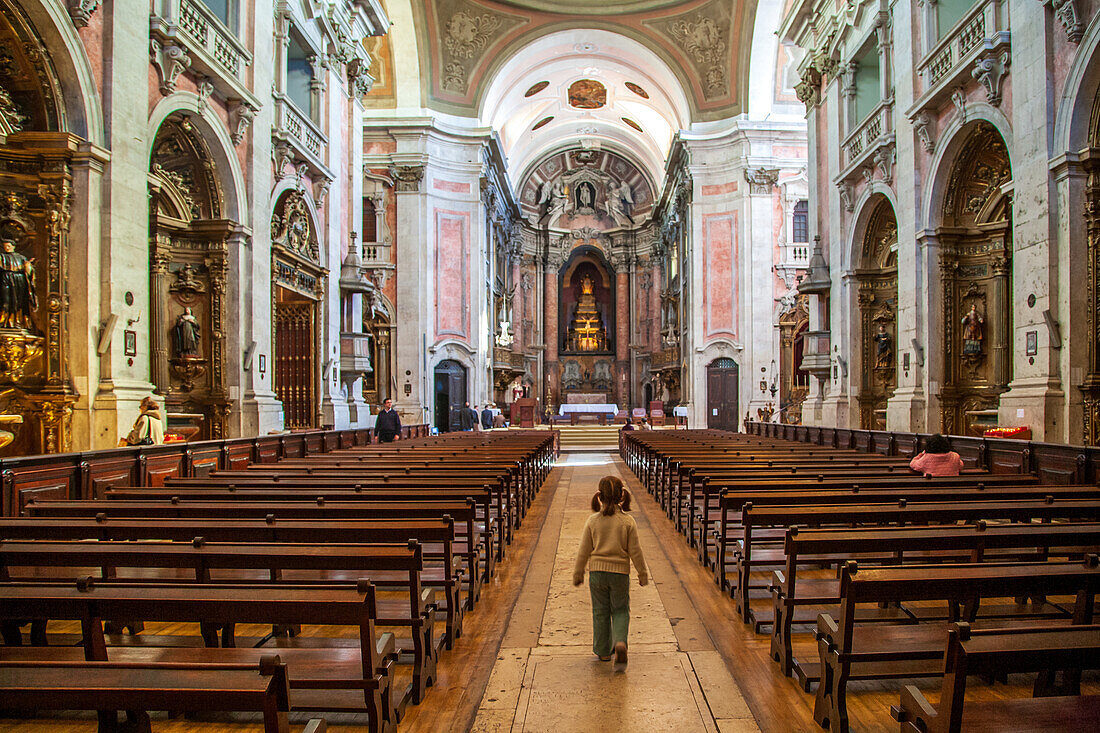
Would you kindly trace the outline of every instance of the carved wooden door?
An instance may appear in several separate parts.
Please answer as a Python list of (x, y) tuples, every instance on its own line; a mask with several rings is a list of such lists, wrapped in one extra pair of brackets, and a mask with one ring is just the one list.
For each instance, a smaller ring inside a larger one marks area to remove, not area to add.
[(435, 394), (435, 423), (440, 432), (460, 430), (459, 419), (460, 410), (464, 405), (466, 398), (466, 369), (460, 364), (452, 360), (444, 360), (437, 365), (434, 372)]
[(739, 426), (738, 411), (738, 366), (733, 360), (723, 358), (711, 363), (707, 368), (707, 428), (737, 431)]
[(315, 427), (317, 410), (316, 399), (315, 334), (315, 303), (311, 302), (276, 303), (275, 314), (275, 355), (274, 372), (275, 390), (284, 407), (285, 424), (288, 429)]

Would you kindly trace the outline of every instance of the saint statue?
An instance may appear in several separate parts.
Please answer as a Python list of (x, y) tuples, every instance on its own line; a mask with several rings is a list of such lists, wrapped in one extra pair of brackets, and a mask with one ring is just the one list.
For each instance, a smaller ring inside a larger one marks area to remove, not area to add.
[(38, 308), (37, 295), (35, 291), (35, 273), (33, 261), (15, 250), (16, 241), (6, 236), (0, 243), (0, 301), (0, 327), (15, 328), (28, 328), (32, 326), (32, 312)]
[(175, 342), (177, 357), (197, 357), (199, 348), (199, 333), (200, 327), (197, 319), (193, 314), (191, 308), (187, 307), (177, 319), (174, 329)]
[(587, 182), (583, 182), (577, 185), (577, 204), (579, 209), (592, 209), (594, 205), (595, 193), (593, 185)]
[(976, 355), (981, 353), (982, 349), (984, 318), (976, 311), (976, 305), (972, 304), (968, 313), (962, 318), (961, 323), (963, 327), (963, 355)]
[(609, 198), (608, 205), (608, 211), (613, 220), (618, 224), (622, 226), (626, 223), (633, 224), (632, 212), (634, 203), (632, 191), (629, 182), (623, 181), (620, 185), (613, 190)]
[(893, 348), (892, 337), (886, 330), (885, 324), (880, 322), (878, 332), (872, 337), (876, 347), (876, 368), (888, 368), (892, 366)]

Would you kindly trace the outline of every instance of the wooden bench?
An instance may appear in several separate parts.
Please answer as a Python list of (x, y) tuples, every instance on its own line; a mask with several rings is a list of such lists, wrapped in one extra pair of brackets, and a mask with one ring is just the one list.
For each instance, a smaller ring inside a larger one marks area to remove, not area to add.
[(755, 561), (754, 533), (763, 528), (778, 529), (782, 534), (788, 526), (799, 525), (814, 527), (860, 525), (886, 525), (890, 524), (925, 525), (935, 522), (976, 522), (981, 519), (1025, 522), (1037, 519), (1048, 521), (1055, 519), (1094, 521), (1100, 519), (1100, 499), (1075, 499), (1063, 500), (1034, 499), (1014, 501), (965, 501), (911, 502), (902, 499), (893, 504), (758, 506), (746, 504), (742, 511), (741, 521), (743, 537), (736, 563), (737, 583), (733, 590), (736, 606), (746, 624), (752, 622), (749, 589), (767, 588), (767, 581), (750, 586), (751, 575), (760, 570)]
[[(937, 733), (1023, 731), (1058, 731), (1075, 732), (1095, 729), (1100, 718), (1100, 695), (1080, 696), (1080, 688), (1049, 691), (1043, 687), (1051, 670), (1067, 670), (1077, 679), (1082, 669), (1100, 669), (1100, 626), (972, 630), (965, 621), (948, 630), (944, 675), (938, 708), (931, 705), (915, 686), (903, 686), (899, 705), (890, 707), (893, 717), (899, 722), (902, 733)], [(971, 674), (991, 677), (1018, 672), (1040, 672), (1033, 698), (966, 703), (967, 679)]]
[[(1053, 558), (1076, 559), (1100, 546), (1100, 523), (994, 524), (982, 520), (973, 525), (939, 525), (846, 529), (808, 529), (793, 527), (787, 530), (784, 546), (774, 560), (786, 563), (783, 570), (774, 572), (769, 588), (772, 598), (771, 654), (785, 675), (795, 673), (804, 690), (809, 691), (818, 678), (816, 653), (811, 663), (800, 662), (793, 654), (792, 633), (793, 625), (815, 623), (818, 613), (799, 615), (800, 610), (840, 604), (840, 582), (834, 579), (800, 579), (800, 569), (810, 566), (839, 565), (849, 560), (857, 560), (863, 568), (870, 562), (891, 565), (932, 562), (1043, 561)], [(913, 623), (947, 617), (946, 610), (891, 608), (876, 616), (899, 623)], [(1058, 607), (1048, 604), (1025, 608), (1016, 603), (1008, 609), (982, 609), (982, 616), (1010, 615), (1065, 614)], [(756, 560), (773, 561), (757, 551)], [(875, 620), (877, 608), (862, 621)]]
[[(436, 610), (433, 591), (420, 585), (423, 562), (421, 546), (414, 540), (405, 545), (309, 545), (272, 543), (257, 545), (205, 542), (201, 537), (189, 543), (99, 541), (95, 542), (19, 541), (0, 541), (0, 581), (19, 580), (34, 582), (57, 578), (68, 580), (91, 568), (102, 568), (97, 583), (138, 582), (139, 578), (118, 576), (121, 568), (142, 568), (154, 571), (151, 581), (242, 584), (252, 581), (268, 584), (285, 582), (297, 585), (355, 583), (368, 578), (376, 588), (384, 587), (396, 593), (395, 599), (375, 601), (375, 623), (380, 626), (407, 629), (410, 636), (397, 650), (411, 657), (412, 677), (411, 700), (419, 704), (435, 676), (439, 651), (434, 632)], [(218, 626), (207, 622), (202, 628), (202, 637), (207, 646), (218, 646)], [(222, 647), (236, 647), (233, 624), (220, 625)], [(45, 569), (70, 568), (69, 574), (46, 574)], [(13, 635), (9, 623), (4, 630), (5, 641)], [(31, 569), (31, 573), (13, 574), (13, 568)], [(171, 571), (185, 571), (192, 577), (181, 577)]]
[(909, 601), (938, 601), (961, 604), (959, 617), (949, 621), (974, 621), (982, 599), (1045, 596), (1067, 596), (1074, 599), (1072, 618), (1073, 624), (1091, 624), (1100, 574), (1096, 555), (1090, 555), (1084, 563), (1034, 563), (945, 565), (860, 569), (854, 560), (842, 565), (840, 615), (837, 621), (828, 613), (819, 614), (817, 640), (822, 676), (815, 699), (814, 718), (823, 727), (841, 733), (849, 731), (846, 696), (849, 680), (876, 680), (942, 675), (946, 630), (942, 622), (901, 626), (859, 625), (856, 612), (860, 605), (898, 603)]
[(85, 579), (77, 584), (0, 583), (0, 621), (7, 623), (49, 612), (49, 618), (81, 622), (81, 647), (0, 647), (0, 661), (108, 661), (141, 664), (162, 663), (215, 663), (252, 664), (273, 650), (269, 648), (233, 648), (109, 647), (103, 632), (103, 619), (127, 617), (159, 621), (231, 625), (236, 623), (341, 625), (355, 627), (359, 634), (357, 648), (282, 649), (278, 652), (287, 666), (291, 710), (367, 712), (371, 731), (393, 730), (401, 711), (392, 686), (396, 653), (393, 634), (375, 634), (375, 590), (369, 582), (337, 587), (241, 585), (210, 586), (161, 584), (96, 584)]
[[(289, 690), (286, 666), (277, 655), (264, 655), (256, 665), (215, 663), (199, 664), (176, 663), (149, 664), (76, 661), (72, 662), (0, 661), (0, 710), (98, 710), (99, 733), (114, 733), (120, 729), (117, 710), (125, 710), (129, 719), (128, 731), (149, 732), (151, 727), (147, 709), (187, 712), (262, 712), (265, 733), (288, 733)], [(306, 724), (303, 733), (323, 733), (327, 727), (321, 718)]]
[(463, 609), (473, 609), (473, 598), (469, 595), (462, 602), (463, 582), (466, 577), (476, 576), (478, 564), (475, 548), (457, 556), (454, 550), (454, 520), (448, 514), (438, 519), (366, 520), (277, 520), (273, 515), (261, 520), (208, 519), (199, 521), (186, 519), (109, 519), (103, 514), (93, 519), (56, 519), (22, 518), (0, 519), (0, 540), (114, 540), (119, 541), (164, 540), (187, 543), (200, 535), (210, 542), (259, 543), (292, 543), (307, 544), (319, 541), (350, 544), (399, 543), (416, 540), (420, 545), (424, 559), (421, 584), (427, 587), (437, 588), (447, 603), (441, 610), (446, 614), (448, 648), (452, 647), (454, 638), (460, 635)]

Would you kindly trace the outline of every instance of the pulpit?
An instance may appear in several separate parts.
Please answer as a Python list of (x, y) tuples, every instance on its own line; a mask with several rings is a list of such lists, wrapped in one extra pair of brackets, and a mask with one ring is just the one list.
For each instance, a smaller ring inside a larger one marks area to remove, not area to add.
[(510, 425), (525, 428), (531, 428), (535, 427), (538, 417), (538, 399), (529, 398), (519, 398), (511, 403), (510, 420)]

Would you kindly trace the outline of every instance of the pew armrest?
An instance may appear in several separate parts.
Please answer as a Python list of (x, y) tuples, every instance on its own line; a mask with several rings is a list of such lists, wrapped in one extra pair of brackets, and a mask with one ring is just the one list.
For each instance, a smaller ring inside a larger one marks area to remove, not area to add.
[(817, 631), (815, 636), (817, 640), (823, 640), (828, 642), (830, 646), (834, 646), (839, 636), (839, 626), (829, 613), (821, 613), (818, 617)]
[(926, 699), (921, 691), (913, 685), (905, 685), (901, 692), (899, 705), (891, 706), (891, 716), (900, 723), (903, 731), (916, 730), (933, 730), (937, 716), (937, 711)]
[(303, 729), (303, 733), (326, 733), (327, 729), (327, 724), (324, 718), (316, 718), (309, 721)]
[(384, 663), (389, 658), (396, 656), (396, 640), (395, 635), (391, 632), (385, 632), (378, 635), (376, 642), (376, 650), (377, 658)]

